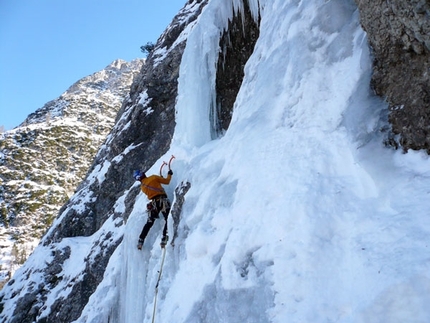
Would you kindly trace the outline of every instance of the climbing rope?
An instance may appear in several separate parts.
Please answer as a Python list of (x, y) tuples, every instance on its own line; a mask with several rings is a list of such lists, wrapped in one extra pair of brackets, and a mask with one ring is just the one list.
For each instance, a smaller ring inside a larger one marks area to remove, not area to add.
[(156, 311), (157, 300), (159, 281), (160, 283), (163, 268), (165, 257), (166, 251), (166, 247), (164, 247), (163, 250), (162, 258), (160, 267), (158, 277), (155, 288), (154, 305), (152, 319), (152, 323), (156, 322), (155, 321)]
[[(166, 248), (165, 244), (161, 246), (163, 250), (162, 257), (162, 258), (159, 271), (158, 272), (158, 276), (155, 288), (154, 303), (153, 313), (152, 318), (152, 323), (156, 322), (155, 321), (157, 304), (158, 288), (161, 278), (164, 263), (166, 252)], [(168, 163), (164, 162), (163, 163), (160, 168), (160, 176), (162, 176), (162, 170), (165, 165), (168, 165), (169, 171), (171, 168), (171, 162), (176, 157), (172, 155)], [(163, 210), (165, 211), (167, 206), (166, 203), (168, 203), (167, 199), (163, 199)], [(167, 217), (166, 219), (166, 229), (167, 227)], [(166, 237), (168, 237), (167, 234), (167, 228), (166, 231)]]

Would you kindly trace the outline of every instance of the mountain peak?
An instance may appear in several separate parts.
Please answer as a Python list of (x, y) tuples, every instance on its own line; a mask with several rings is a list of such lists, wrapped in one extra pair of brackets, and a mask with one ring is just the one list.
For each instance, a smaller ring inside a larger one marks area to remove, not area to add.
[[(100, 71), (96, 72), (77, 81), (62, 94), (57, 98), (47, 103), (41, 108), (30, 114), (20, 126), (27, 126), (31, 124), (42, 123), (57, 117), (76, 116), (84, 110), (89, 110), (98, 104), (89, 104), (89, 101), (102, 101), (109, 105), (121, 106), (121, 99), (126, 96), (132, 80), (143, 64), (143, 59), (137, 59), (131, 62), (118, 59), (113, 62)], [(77, 102), (81, 95), (82, 99), (79, 110), (76, 106), (70, 106), (70, 101)]]
[(0, 274), (5, 278), (8, 271), (13, 272), (18, 265), (30, 253), (54, 218), (60, 208), (74, 192), (86, 173), (98, 148), (105, 139), (111, 128), (123, 101), (127, 96), (134, 77), (140, 70), (144, 60), (137, 60), (131, 63), (121, 60), (117, 60), (104, 69), (80, 80), (59, 97), (47, 103), (41, 108), (28, 116), (21, 126), (2, 134), (0, 138), (0, 146), (2, 153), (0, 157), (0, 208), (1, 212), (0, 227), (4, 243), (3, 254), (13, 254), (12, 262), (2, 259)]

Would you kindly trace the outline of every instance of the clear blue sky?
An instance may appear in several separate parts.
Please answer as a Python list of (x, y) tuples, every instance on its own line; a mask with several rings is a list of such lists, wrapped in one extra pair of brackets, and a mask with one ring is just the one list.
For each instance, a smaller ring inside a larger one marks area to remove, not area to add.
[(0, 0), (0, 124), (9, 130), (19, 125), (31, 113), (42, 107), (45, 103), (58, 97), (79, 79), (102, 69), (116, 59), (120, 58), (128, 61), (144, 57), (139, 47), (149, 42), (155, 42), (187, 0), (7, 0)]

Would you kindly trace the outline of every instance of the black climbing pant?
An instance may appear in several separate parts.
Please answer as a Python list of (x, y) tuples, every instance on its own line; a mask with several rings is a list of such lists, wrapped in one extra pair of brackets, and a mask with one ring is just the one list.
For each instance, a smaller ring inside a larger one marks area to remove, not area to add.
[(163, 236), (167, 236), (167, 221), (170, 210), (170, 203), (166, 195), (161, 195), (152, 199), (147, 205), (148, 218), (146, 223), (143, 228), (139, 237), (139, 239), (144, 241), (148, 233), (152, 227), (156, 219), (159, 218), (159, 213), (163, 214), (165, 221), (163, 232)]

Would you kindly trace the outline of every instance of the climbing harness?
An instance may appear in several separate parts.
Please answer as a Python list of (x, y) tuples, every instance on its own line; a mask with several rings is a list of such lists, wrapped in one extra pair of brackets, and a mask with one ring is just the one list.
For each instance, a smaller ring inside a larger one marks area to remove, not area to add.
[(152, 319), (152, 323), (156, 322), (155, 321), (156, 311), (157, 300), (159, 281), (160, 283), (163, 268), (165, 257), (166, 251), (166, 247), (164, 247), (163, 250), (161, 263), (160, 268), (158, 273), (158, 277), (155, 288), (154, 305)]

